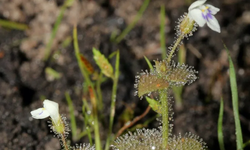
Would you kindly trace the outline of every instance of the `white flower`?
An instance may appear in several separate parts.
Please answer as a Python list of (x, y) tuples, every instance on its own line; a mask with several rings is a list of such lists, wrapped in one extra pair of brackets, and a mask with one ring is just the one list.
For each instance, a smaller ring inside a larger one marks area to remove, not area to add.
[(189, 10), (188, 14), (189, 18), (193, 19), (200, 27), (203, 27), (207, 22), (208, 27), (209, 27), (213, 30), (220, 33), (220, 26), (217, 20), (213, 15), (215, 15), (220, 9), (208, 4), (203, 4), (207, 1), (205, 0), (197, 0), (197, 1), (191, 4), (188, 10)]
[(48, 100), (44, 100), (43, 104), (44, 106), (43, 108), (39, 108), (30, 112), (33, 118), (38, 119), (43, 119), (50, 116), (51, 117), (53, 122), (56, 124), (60, 121), (59, 107), (58, 103)]

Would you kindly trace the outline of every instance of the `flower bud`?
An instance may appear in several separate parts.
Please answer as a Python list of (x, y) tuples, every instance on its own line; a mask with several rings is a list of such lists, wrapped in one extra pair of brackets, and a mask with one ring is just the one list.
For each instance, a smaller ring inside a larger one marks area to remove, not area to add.
[(194, 27), (195, 23), (193, 19), (189, 18), (188, 15), (184, 15), (186, 16), (184, 17), (180, 20), (179, 29), (181, 34), (186, 35), (190, 34), (191, 32), (191, 35), (194, 30)]

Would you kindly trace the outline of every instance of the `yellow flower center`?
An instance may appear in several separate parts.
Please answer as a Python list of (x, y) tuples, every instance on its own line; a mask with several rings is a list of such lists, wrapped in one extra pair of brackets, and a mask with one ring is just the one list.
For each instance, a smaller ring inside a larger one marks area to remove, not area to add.
[(207, 6), (203, 9), (200, 10), (203, 12), (204, 12), (208, 9), (210, 8)]

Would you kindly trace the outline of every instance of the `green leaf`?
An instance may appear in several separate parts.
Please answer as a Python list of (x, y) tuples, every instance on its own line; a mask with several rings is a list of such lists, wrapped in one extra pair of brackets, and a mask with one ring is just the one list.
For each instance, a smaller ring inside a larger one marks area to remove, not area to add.
[(155, 100), (148, 97), (146, 97), (146, 99), (148, 102), (151, 108), (156, 112), (160, 114), (162, 113), (161, 108), (161, 106), (158, 101)]
[(100, 51), (94, 48), (93, 47), (93, 52), (95, 61), (101, 70), (103, 74), (107, 76), (108, 77), (112, 78), (114, 77), (113, 72), (113, 68), (107, 59), (104, 55), (100, 53)]
[(221, 98), (220, 104), (220, 108), (218, 122), (218, 140), (220, 148), (220, 150), (225, 150), (224, 146), (223, 133), (223, 112), (224, 108), (223, 104), (224, 106), (223, 102), (223, 98)]
[(229, 66), (230, 82), (232, 96), (232, 100), (233, 110), (235, 122), (236, 132), (236, 136), (237, 150), (242, 150), (243, 148), (243, 140), (241, 127), (240, 122), (239, 112), (238, 101), (238, 93), (236, 79), (235, 69), (233, 63), (233, 62), (229, 53), (229, 51), (225, 44), (224, 46), (226, 50), (227, 50), (229, 62)]
[(140, 97), (144, 95), (145, 94), (153, 92), (158, 90), (167, 89), (169, 86), (169, 82), (168, 82), (162, 78), (157, 77), (159, 76), (143, 73), (139, 76), (140, 79), (138, 80), (136, 85), (138, 89), (138, 96)]

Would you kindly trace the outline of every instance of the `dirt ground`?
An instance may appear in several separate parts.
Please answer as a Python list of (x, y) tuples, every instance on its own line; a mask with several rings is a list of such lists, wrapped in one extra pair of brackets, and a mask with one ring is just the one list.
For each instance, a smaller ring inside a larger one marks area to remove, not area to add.
[[(76, 109), (75, 113), (80, 129), (82, 124), (81, 108), (82, 86), (84, 80), (80, 72), (75, 56), (72, 42), (67, 46), (62, 45), (66, 38), (70, 39), (74, 23), (78, 22), (78, 35), (80, 50), (93, 65), (92, 47), (96, 47), (106, 56), (119, 49), (121, 54), (120, 75), (118, 88), (116, 113), (114, 134), (121, 128), (119, 117), (126, 107), (134, 107), (135, 116), (142, 114), (148, 106), (147, 101), (134, 97), (134, 87), (135, 75), (143, 69), (147, 69), (147, 65), (143, 57), (144, 55), (152, 60), (161, 58), (159, 27), (160, 19), (159, 15), (161, 5), (166, 6), (166, 42), (169, 47), (174, 40), (175, 34), (174, 30), (178, 18), (187, 10), (192, 0), (152, 0), (142, 17), (131, 32), (118, 44), (113, 43), (110, 38), (113, 31), (121, 32), (128, 24), (132, 22), (144, 0), (83, 0), (75, 1), (73, 5), (67, 9), (52, 46), (53, 53), (48, 61), (43, 61), (46, 44), (48, 43), (53, 26), (63, 4), (63, 0), (0, 0), (0, 19), (4, 19), (27, 24), (29, 29), (21, 31), (0, 27), (0, 112), (1, 116), (0, 127), (0, 150), (23, 150), (42, 149), (51, 150), (60, 149), (59, 141), (51, 134), (46, 120), (33, 120), (29, 112), (42, 106), (42, 100), (46, 98), (56, 101), (60, 106), (60, 112), (69, 118), (68, 106), (64, 94), (69, 91)], [(227, 55), (222, 43), (225, 43), (229, 49), (237, 72), (240, 116), (244, 142), (250, 140), (250, 85), (250, 32), (250, 2), (246, 0), (207, 0), (208, 3), (220, 8), (220, 12), (216, 15), (221, 27), (221, 34), (216, 33), (207, 27), (199, 28), (190, 39), (183, 42), (187, 51), (186, 64), (191, 65), (199, 72), (199, 79), (189, 86), (185, 86), (183, 94), (183, 107), (175, 110), (174, 119), (174, 134), (190, 132), (200, 136), (211, 150), (219, 149), (217, 135), (217, 123), (219, 110), (220, 98), (223, 97), (225, 105), (223, 125), (226, 150), (236, 150), (234, 121), (231, 100), (231, 96), (228, 73), (228, 64)], [(105, 108), (104, 116), (107, 121), (102, 124), (101, 136), (105, 141), (105, 136), (108, 130), (108, 121), (112, 81), (107, 80), (102, 86)], [(61, 79), (53, 79), (45, 73), (45, 67), (50, 67), (61, 74)], [(156, 114), (151, 110), (148, 115), (138, 123), (142, 123)], [(158, 127), (159, 123), (155, 120), (146, 127), (148, 128)], [(87, 138), (81, 138), (77, 143), (83, 143), (88, 142)]]

